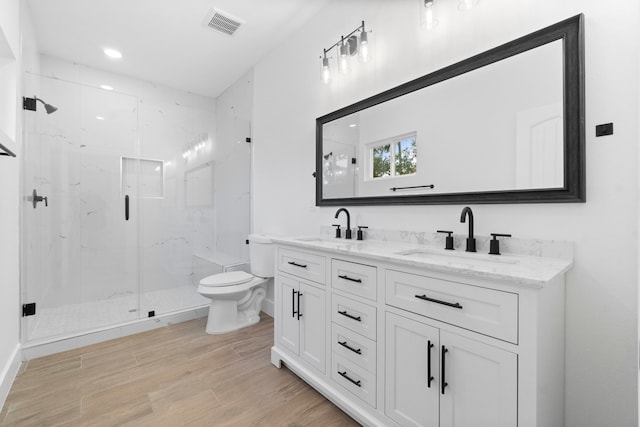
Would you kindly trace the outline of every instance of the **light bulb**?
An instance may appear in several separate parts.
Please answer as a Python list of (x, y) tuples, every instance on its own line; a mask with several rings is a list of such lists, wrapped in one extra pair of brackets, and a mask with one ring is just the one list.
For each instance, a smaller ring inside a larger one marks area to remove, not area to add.
[(349, 54), (348, 47), (343, 41), (343, 43), (340, 47), (340, 53), (339, 64), (340, 70), (343, 74), (344, 73), (348, 72), (348, 58)]
[(324, 84), (328, 84), (329, 83), (331, 78), (331, 74), (329, 65), (329, 61), (327, 57), (325, 56), (322, 60), (322, 80)]
[(462, 11), (471, 9), (472, 8), (478, 4), (479, 0), (459, 0), (458, 5), (458, 9)]
[(434, 10), (435, 0), (421, 0), (423, 7), (422, 26), (424, 26), (428, 32), (437, 26), (439, 22), (434, 16)]
[(362, 62), (366, 63), (369, 59), (369, 49), (368, 36), (366, 32), (364, 31), (363, 30), (360, 36), (360, 40), (359, 55)]

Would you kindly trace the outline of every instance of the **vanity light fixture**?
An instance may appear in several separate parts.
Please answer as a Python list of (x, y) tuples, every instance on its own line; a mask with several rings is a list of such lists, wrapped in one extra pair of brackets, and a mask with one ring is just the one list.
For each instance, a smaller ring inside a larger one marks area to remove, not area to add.
[(358, 54), (360, 62), (367, 63), (370, 59), (370, 46), (368, 33), (365, 28), (365, 21), (362, 21), (361, 25), (345, 36), (341, 36), (340, 40), (327, 48), (323, 49), (323, 55), (320, 57), (321, 61), (321, 70), (322, 80), (324, 84), (328, 84), (331, 80), (331, 69), (329, 52), (335, 48), (338, 53), (337, 64), (341, 73), (347, 73), (350, 67), (351, 57)]
[[(418, 0), (420, 9), (420, 26), (427, 31), (430, 31), (437, 27), (439, 23), (438, 15), (443, 13), (439, 11), (442, 6), (438, 6), (443, 0)], [(460, 12), (464, 12), (475, 7), (479, 2), (479, 0), (458, 0), (457, 8)]]
[(121, 59), (122, 57), (122, 53), (115, 49), (111, 48), (104, 48), (103, 51), (106, 56), (112, 59)]

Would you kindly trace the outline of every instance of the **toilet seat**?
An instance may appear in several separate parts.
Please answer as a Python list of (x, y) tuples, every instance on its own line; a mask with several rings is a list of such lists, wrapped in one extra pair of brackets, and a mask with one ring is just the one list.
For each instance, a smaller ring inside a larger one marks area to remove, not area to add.
[(233, 271), (212, 275), (204, 278), (200, 281), (200, 285), (208, 287), (216, 287), (231, 286), (246, 283), (254, 279), (254, 276), (246, 272), (242, 271)]

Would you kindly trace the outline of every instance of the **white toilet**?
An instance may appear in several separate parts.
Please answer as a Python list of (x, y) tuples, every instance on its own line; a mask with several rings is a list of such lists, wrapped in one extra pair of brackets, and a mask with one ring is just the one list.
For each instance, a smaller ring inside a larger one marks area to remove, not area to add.
[(260, 319), (259, 315), (262, 303), (266, 295), (266, 281), (274, 275), (274, 253), (272, 241), (267, 236), (249, 235), (249, 261), (251, 274), (243, 271), (235, 271), (207, 276), (200, 281), (197, 289), (200, 294), (212, 300), (209, 312), (206, 332), (210, 334), (218, 334), (232, 331), (258, 323)]

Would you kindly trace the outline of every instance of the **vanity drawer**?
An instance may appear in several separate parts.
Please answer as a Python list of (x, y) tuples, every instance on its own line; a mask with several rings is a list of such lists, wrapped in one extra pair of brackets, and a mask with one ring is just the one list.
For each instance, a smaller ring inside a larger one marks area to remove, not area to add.
[(332, 262), (332, 277), (331, 282), (333, 287), (340, 290), (375, 301), (377, 294), (377, 271), (376, 267), (362, 264), (333, 259)]
[(325, 284), (325, 280), (326, 258), (323, 256), (305, 252), (287, 249), (283, 248), (279, 248), (277, 261), (278, 265), (278, 270), (300, 277), (320, 283)]
[(517, 344), (518, 340), (518, 294), (506, 292), (418, 275), (391, 270), (386, 270), (386, 303), (390, 305), (483, 334)]
[(376, 308), (360, 302), (335, 294), (332, 297), (332, 321), (352, 331), (354, 331), (372, 340), (376, 340)]
[(376, 408), (376, 376), (346, 359), (334, 353), (332, 355), (332, 365), (331, 378), (337, 383), (372, 407)]
[(376, 343), (369, 339), (337, 324), (332, 323), (332, 349), (334, 353), (339, 355), (372, 373), (376, 373)]

